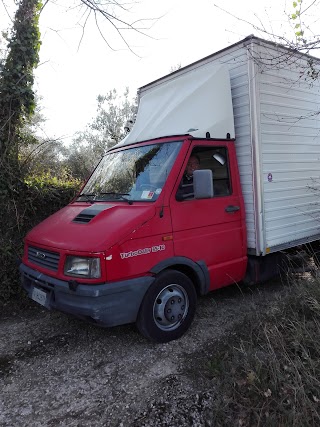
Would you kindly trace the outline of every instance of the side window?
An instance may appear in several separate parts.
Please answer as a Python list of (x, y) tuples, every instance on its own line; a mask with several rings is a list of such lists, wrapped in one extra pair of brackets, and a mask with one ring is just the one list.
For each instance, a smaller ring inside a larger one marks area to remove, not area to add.
[(232, 194), (231, 182), (230, 178), (229, 163), (228, 159), (227, 150), (225, 147), (217, 147), (212, 150), (210, 154), (211, 159), (212, 167), (208, 167), (213, 171), (213, 180), (214, 196), (226, 196)]
[(214, 197), (226, 196), (232, 194), (228, 156), (226, 147), (197, 147), (192, 152), (190, 156), (176, 196), (176, 199), (180, 201), (194, 198), (193, 189), (193, 171), (200, 169), (208, 169), (212, 170), (213, 180)]
[(176, 200), (180, 201), (194, 198), (193, 179), (193, 171), (201, 169), (201, 161), (199, 156), (194, 149), (188, 160), (188, 162), (178, 189), (176, 196)]

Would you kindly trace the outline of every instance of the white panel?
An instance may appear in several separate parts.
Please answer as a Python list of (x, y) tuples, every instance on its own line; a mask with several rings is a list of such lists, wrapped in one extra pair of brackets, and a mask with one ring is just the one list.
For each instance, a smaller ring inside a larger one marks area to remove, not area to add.
[(219, 64), (210, 63), (184, 73), (164, 82), (159, 86), (154, 87), (141, 95), (136, 121), (131, 131), (126, 138), (119, 143), (116, 147), (161, 137), (188, 134), (200, 138), (206, 138), (207, 131), (213, 138), (225, 139), (229, 135), (234, 139), (234, 124), (232, 114), (232, 103), (230, 97), (230, 81), (225, 67)]
[(255, 212), (254, 204), (253, 171), (252, 160), (253, 162), (252, 143), (252, 132), (250, 112), (250, 101), (249, 84), (248, 65), (247, 50), (241, 43), (233, 48), (224, 52), (221, 56), (217, 55), (220, 61), (229, 67), (235, 127), (236, 138), (235, 143), (237, 155), (240, 177), (245, 204), (246, 214), (247, 238), (248, 248), (258, 254)]
[[(293, 62), (285, 69), (281, 67), (264, 67), (262, 74), (258, 75), (259, 83), (260, 119), (262, 164), (263, 197), (264, 201), (265, 247), (287, 247), (293, 245), (295, 241), (307, 240), (320, 234), (320, 125), (318, 113), (320, 109), (320, 87), (318, 81), (307, 82), (301, 75), (301, 67), (305, 68), (307, 64), (303, 58)], [(277, 50), (269, 48), (267, 54), (269, 58), (276, 55)], [(262, 58), (266, 51), (261, 47)]]

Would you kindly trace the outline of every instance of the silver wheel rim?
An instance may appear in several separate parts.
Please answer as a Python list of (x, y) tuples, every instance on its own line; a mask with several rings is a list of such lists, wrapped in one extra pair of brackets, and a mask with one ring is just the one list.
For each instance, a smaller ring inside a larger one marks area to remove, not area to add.
[(161, 330), (168, 331), (177, 329), (185, 318), (189, 309), (189, 299), (187, 293), (184, 288), (177, 284), (170, 284), (160, 291), (156, 299), (153, 308), (153, 317), (156, 324)]

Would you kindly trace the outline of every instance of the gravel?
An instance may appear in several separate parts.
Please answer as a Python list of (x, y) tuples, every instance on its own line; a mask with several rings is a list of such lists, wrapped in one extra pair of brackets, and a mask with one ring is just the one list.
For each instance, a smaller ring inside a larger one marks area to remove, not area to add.
[(0, 426), (6, 427), (29, 426), (123, 426), (213, 426), (212, 403), (219, 392), (216, 383), (208, 373), (208, 364), (219, 342), (227, 339), (237, 325), (254, 310), (268, 310), (280, 295), (282, 286), (275, 281), (252, 289), (232, 286), (199, 299), (196, 317), (189, 331), (179, 340), (164, 344), (153, 344), (140, 336), (133, 325), (104, 329), (86, 323), (58, 312), (48, 311), (33, 302), (23, 305), (16, 303), (0, 307)]

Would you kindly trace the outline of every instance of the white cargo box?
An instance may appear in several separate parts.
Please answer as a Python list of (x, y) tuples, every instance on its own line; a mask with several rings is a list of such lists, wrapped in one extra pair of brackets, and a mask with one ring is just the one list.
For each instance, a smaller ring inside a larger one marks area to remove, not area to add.
[[(230, 74), (237, 154), (245, 203), (249, 254), (262, 255), (318, 239), (320, 235), (320, 90), (319, 81), (308, 77), (311, 63), (315, 70), (319, 69), (317, 59), (291, 51), (278, 45), (255, 37), (250, 36), (240, 42), (151, 83), (139, 89), (140, 100), (149, 92), (158, 92), (161, 87), (167, 86), (191, 76), (196, 79), (198, 70), (199, 76), (203, 75), (203, 70), (224, 64)], [(198, 103), (193, 114), (200, 111)], [(192, 106), (193, 97), (188, 99)], [(214, 135), (211, 131), (211, 137), (221, 137)]]

